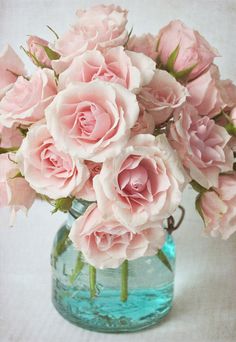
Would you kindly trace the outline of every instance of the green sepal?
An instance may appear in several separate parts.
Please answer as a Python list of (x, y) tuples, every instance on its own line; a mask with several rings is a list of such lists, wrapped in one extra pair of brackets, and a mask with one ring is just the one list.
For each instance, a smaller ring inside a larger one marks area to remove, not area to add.
[(53, 209), (52, 214), (56, 213), (57, 211), (61, 211), (65, 213), (69, 211), (71, 209), (72, 203), (74, 198), (70, 197), (64, 197), (66, 198), (62, 198), (55, 200), (53, 204), (55, 208)]
[(49, 30), (55, 35), (56, 39), (59, 39), (59, 35), (57, 34), (55, 30), (54, 30), (48, 25), (46, 25)]
[(20, 126), (18, 126), (17, 129), (19, 130), (23, 137), (27, 137), (26, 136), (28, 132), (28, 128), (24, 128)]
[(179, 43), (177, 46), (172, 52), (168, 58), (167, 62), (166, 67), (169, 72), (174, 72), (174, 64), (178, 56), (179, 51), (180, 47), (179, 49)]
[(193, 189), (199, 193), (201, 194), (207, 191), (207, 189), (202, 186), (194, 180), (193, 179), (190, 183)]
[(236, 136), (236, 128), (232, 123), (228, 123), (225, 127), (225, 128), (230, 135), (235, 136)]
[(11, 179), (20, 178), (24, 178), (20, 171), (13, 177), (11, 177)]
[(177, 72), (176, 73), (174, 70), (173, 75), (177, 80), (186, 80), (189, 75), (195, 67), (196, 67), (197, 63), (187, 68)]
[(133, 31), (133, 27), (132, 27), (128, 34), (128, 36), (126, 42), (124, 44), (124, 48), (126, 48), (129, 41), (131, 35)]
[(50, 60), (58, 60), (60, 58), (60, 54), (59, 54), (47, 46), (40, 45), (44, 50)]
[(200, 202), (201, 200), (201, 194), (198, 194), (197, 198), (196, 196), (195, 207), (196, 211), (198, 212), (204, 222), (204, 217), (201, 206)]
[(0, 147), (0, 154), (2, 154), (12, 152), (16, 152), (18, 149), (18, 147), (10, 147), (8, 148)]
[(20, 46), (20, 47), (33, 62), (36, 66), (41, 68), (45, 68), (46, 66), (41, 63), (36, 57), (36, 56), (29, 51), (27, 50), (22, 46)]
[(159, 56), (157, 56), (156, 61), (156, 68), (159, 69), (164, 69), (164, 67), (161, 60)]
[(160, 251), (159, 249), (156, 255), (163, 264), (172, 272), (173, 272), (172, 267), (167, 257), (164, 252), (160, 249)]

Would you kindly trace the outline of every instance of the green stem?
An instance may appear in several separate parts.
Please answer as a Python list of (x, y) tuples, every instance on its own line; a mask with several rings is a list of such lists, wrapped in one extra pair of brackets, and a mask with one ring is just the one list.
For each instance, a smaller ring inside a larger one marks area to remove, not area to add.
[(89, 266), (89, 275), (90, 291), (90, 298), (93, 299), (96, 295), (96, 268), (90, 265)]
[(74, 270), (72, 274), (71, 273), (69, 280), (70, 278), (70, 282), (72, 285), (82, 270), (84, 266), (84, 263), (82, 259), (82, 254), (83, 253), (79, 252), (76, 262)]
[(128, 295), (128, 260), (125, 260), (121, 266), (121, 301), (123, 302), (127, 301)]

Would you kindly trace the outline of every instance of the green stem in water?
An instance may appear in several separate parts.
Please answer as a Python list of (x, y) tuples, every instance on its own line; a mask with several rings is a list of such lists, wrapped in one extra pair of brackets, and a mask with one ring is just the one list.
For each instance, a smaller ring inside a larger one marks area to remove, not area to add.
[(96, 295), (96, 268), (90, 265), (89, 266), (89, 275), (90, 291), (90, 298), (93, 299)]
[(128, 260), (126, 260), (122, 263), (121, 268), (121, 301), (123, 302), (127, 301), (128, 295)]
[(79, 252), (76, 262), (76, 263), (73, 273), (71, 274), (69, 280), (70, 278), (70, 282), (72, 285), (82, 270), (84, 266), (84, 263), (82, 259), (82, 254), (83, 253)]

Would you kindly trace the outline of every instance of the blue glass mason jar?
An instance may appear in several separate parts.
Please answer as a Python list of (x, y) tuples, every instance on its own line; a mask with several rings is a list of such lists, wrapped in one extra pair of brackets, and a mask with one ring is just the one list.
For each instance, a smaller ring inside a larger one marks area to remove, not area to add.
[[(171, 235), (167, 235), (166, 241), (162, 249), (171, 266), (172, 271), (167, 268), (160, 260), (157, 256), (147, 257), (142, 257), (132, 261), (126, 262), (116, 269), (110, 269), (96, 270), (85, 262), (81, 253), (76, 250), (68, 236), (73, 221), (85, 211), (90, 202), (75, 200), (69, 214), (67, 222), (60, 228), (55, 238), (51, 255), (52, 275), (52, 301), (57, 311), (67, 320), (83, 328), (95, 331), (111, 333), (120, 332), (134, 332), (157, 324), (170, 310), (172, 306), (174, 286), (175, 246), (173, 239)], [(128, 277), (123, 277), (124, 271)]]

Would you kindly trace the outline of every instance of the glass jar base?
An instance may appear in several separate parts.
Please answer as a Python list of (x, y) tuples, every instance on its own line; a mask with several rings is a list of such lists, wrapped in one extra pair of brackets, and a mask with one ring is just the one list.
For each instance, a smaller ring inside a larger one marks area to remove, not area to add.
[(173, 284), (171, 283), (162, 288), (154, 289), (136, 289), (129, 292), (129, 296), (127, 302), (120, 302), (120, 291), (112, 290), (105, 290), (102, 297), (98, 296), (90, 300), (90, 294), (88, 290), (81, 291), (77, 291), (69, 286), (68, 288), (56, 279), (53, 285), (53, 294), (52, 301), (57, 311), (66, 319), (72, 323), (85, 329), (105, 333), (112, 333), (133, 332), (144, 329), (157, 324), (162, 318), (166, 316), (172, 307), (173, 293)]

